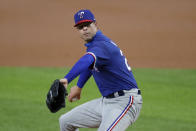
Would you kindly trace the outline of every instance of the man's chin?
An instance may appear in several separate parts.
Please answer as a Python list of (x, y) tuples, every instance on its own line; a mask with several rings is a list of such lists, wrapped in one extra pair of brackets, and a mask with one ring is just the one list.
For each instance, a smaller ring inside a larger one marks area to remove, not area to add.
[(93, 39), (91, 38), (86, 38), (84, 40), (87, 42), (89, 42)]

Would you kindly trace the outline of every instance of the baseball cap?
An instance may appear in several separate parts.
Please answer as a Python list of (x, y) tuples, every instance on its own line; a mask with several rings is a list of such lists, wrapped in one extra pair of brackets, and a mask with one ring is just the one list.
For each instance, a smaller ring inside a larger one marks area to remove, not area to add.
[(78, 25), (79, 24), (83, 23), (84, 22), (95, 22), (96, 21), (94, 16), (92, 12), (90, 10), (86, 9), (82, 10), (79, 10), (74, 16), (75, 23), (74, 27)]

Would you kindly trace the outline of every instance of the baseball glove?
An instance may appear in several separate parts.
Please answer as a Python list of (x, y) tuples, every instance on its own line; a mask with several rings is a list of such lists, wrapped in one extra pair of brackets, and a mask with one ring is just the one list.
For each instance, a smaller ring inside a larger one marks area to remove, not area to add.
[(48, 91), (46, 100), (46, 104), (48, 108), (52, 113), (56, 113), (58, 111), (62, 108), (65, 108), (66, 104), (65, 103), (65, 99), (68, 94), (66, 89), (62, 83), (60, 83), (59, 79), (56, 79), (52, 84), (50, 90)]

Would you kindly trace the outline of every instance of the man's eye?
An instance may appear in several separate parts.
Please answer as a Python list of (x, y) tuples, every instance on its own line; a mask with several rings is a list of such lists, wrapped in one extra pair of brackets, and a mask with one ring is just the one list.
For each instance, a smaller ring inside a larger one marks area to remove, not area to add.
[(86, 23), (77, 27), (79, 30), (83, 29), (85, 27), (89, 27), (91, 23)]
[(77, 28), (81, 30), (84, 26), (78, 26)]

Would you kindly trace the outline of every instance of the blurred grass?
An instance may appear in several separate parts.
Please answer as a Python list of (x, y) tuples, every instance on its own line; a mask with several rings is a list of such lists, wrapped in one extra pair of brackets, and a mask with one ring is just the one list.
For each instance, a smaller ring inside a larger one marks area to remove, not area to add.
[[(0, 67), (0, 131), (59, 131), (59, 126), (58, 119), (60, 115), (80, 104), (92, 99), (101, 96), (95, 84), (93, 79), (90, 79), (83, 89), (81, 100), (74, 103), (67, 103), (67, 107), (54, 114), (50, 113), (45, 104), (46, 95), (50, 86), (54, 79), (63, 77), (68, 72), (68, 68), (52, 68), (8, 67)], [(196, 106), (195, 102), (196, 98), (195, 91), (196, 93), (196, 70), (186, 69), (132, 69), (142, 93), (144, 103), (139, 119), (130, 127), (126, 130), (135, 131), (166, 131), (164, 130), (173, 131), (196, 131), (196, 114), (195, 112)], [(81, 131), (94, 131), (97, 129), (81, 129)], [(76, 80), (70, 84), (70, 87), (76, 83)]]

